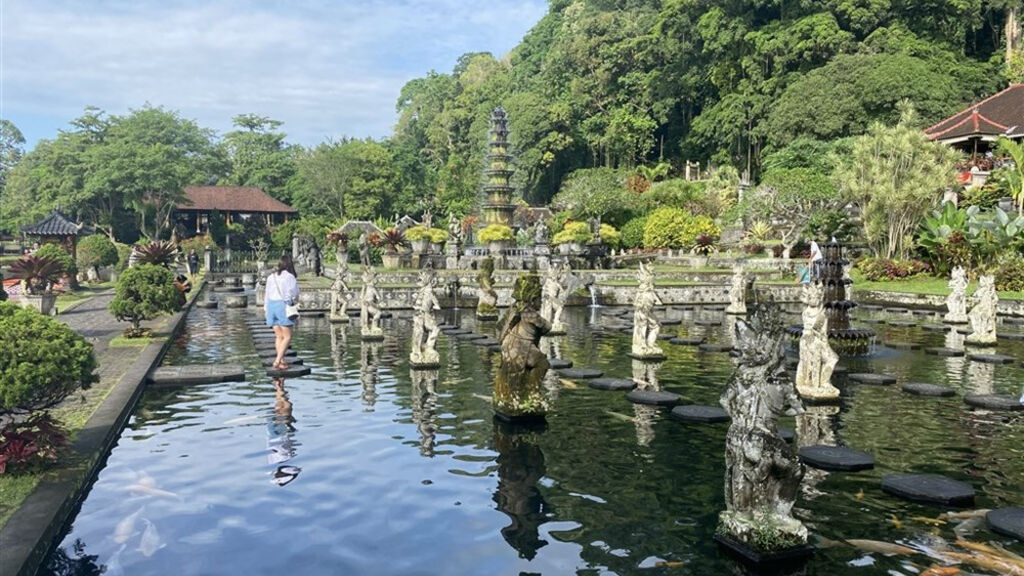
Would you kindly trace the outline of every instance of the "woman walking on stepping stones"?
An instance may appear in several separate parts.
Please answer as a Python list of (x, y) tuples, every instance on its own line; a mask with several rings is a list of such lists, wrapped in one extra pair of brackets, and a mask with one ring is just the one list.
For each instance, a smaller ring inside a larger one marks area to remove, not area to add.
[(271, 369), (284, 370), (289, 366), (282, 360), (290, 344), (292, 333), (293, 320), (287, 316), (286, 305), (297, 301), (299, 294), (299, 290), (292, 258), (287, 254), (283, 254), (279, 262), (276, 270), (267, 277), (264, 308), (266, 316), (266, 324), (273, 329), (276, 337), (275, 342), (276, 357)]

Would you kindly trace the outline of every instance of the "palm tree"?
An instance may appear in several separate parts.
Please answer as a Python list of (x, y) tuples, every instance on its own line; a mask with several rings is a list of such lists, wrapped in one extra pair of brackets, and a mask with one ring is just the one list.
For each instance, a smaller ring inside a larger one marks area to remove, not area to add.
[(1017, 205), (1019, 215), (1024, 216), (1024, 142), (1018, 142), (1005, 137), (1001, 136), (997, 143), (997, 149), (1000, 153), (1008, 155), (1012, 158), (1014, 165), (1015, 181), (1018, 187), (1011, 193)]

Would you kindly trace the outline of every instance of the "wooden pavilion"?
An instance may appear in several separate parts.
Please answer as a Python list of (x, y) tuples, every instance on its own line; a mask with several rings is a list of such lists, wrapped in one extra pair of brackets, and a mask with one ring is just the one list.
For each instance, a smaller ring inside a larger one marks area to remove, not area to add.
[(59, 245), (73, 257), (77, 260), (77, 242), (80, 237), (90, 235), (94, 233), (93, 229), (83, 224), (73, 222), (66, 216), (58, 210), (54, 210), (44, 219), (31, 225), (22, 228), (22, 232), (25, 236), (37, 238), (40, 244), (53, 243)]
[(198, 235), (208, 231), (210, 214), (214, 211), (218, 211), (227, 223), (247, 221), (252, 218), (262, 218), (268, 226), (282, 223), (299, 214), (296, 210), (255, 187), (225, 186), (194, 186), (185, 188), (185, 199), (175, 206), (175, 221), (184, 224), (185, 230)]

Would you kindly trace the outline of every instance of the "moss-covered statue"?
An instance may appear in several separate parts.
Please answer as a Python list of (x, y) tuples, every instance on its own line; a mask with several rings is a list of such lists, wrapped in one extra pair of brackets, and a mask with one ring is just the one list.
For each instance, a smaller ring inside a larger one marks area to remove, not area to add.
[(538, 347), (541, 337), (550, 330), (550, 323), (539, 314), (541, 291), (540, 278), (533, 272), (521, 276), (516, 280), (513, 292), (514, 303), (503, 319), (500, 339), (502, 359), (494, 385), (493, 404), (497, 416), (507, 421), (544, 419), (547, 409), (543, 393), (543, 381), (549, 367), (548, 358)]
[(414, 307), (415, 314), (413, 320), (412, 338), (410, 356), (410, 366), (415, 369), (435, 369), (440, 367), (439, 355), (436, 349), (436, 342), (440, 329), (433, 312), (441, 309), (434, 291), (436, 284), (436, 276), (431, 268), (425, 268), (420, 273), (420, 279)]
[(725, 511), (719, 517), (719, 534), (763, 553), (768, 553), (807, 544), (807, 529), (791, 513), (804, 470), (794, 453), (778, 433), (777, 420), (780, 416), (802, 413), (803, 409), (793, 383), (784, 370), (784, 336), (778, 306), (770, 302), (753, 304), (748, 320), (738, 319), (736, 325), (736, 344), (739, 352), (735, 371), (719, 400), (732, 419), (726, 439)]
[(495, 265), (493, 258), (487, 257), (480, 263), (480, 271), (477, 276), (479, 288), (478, 293), (478, 303), (476, 313), (477, 319), (484, 320), (495, 320), (498, 318), (497, 299), (497, 294), (494, 288), (494, 283), (493, 274)]

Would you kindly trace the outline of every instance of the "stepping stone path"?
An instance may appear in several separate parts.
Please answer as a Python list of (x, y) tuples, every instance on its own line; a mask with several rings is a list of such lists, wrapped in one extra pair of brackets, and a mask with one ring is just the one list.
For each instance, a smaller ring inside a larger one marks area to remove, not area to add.
[(922, 330), (930, 332), (946, 332), (950, 329), (948, 326), (940, 325), (928, 324), (919, 326)]
[(465, 333), (456, 334), (456, 338), (462, 340), (474, 340), (488, 338), (488, 336), (484, 334), (480, 334), (476, 333), (467, 332)]
[(917, 350), (921, 348), (920, 344), (912, 342), (896, 341), (887, 341), (883, 343), (890, 348), (906, 350)]
[(1007, 395), (985, 394), (969, 394), (964, 396), (964, 402), (968, 405), (980, 408), (1003, 411), (1024, 411), (1024, 404), (1021, 404), (1018, 398)]
[(674, 337), (670, 334), (659, 334), (657, 338), (658, 340), (665, 341), (669, 341)]
[(561, 370), (572, 368), (573, 362), (569, 360), (554, 358), (549, 358), (548, 360), (550, 369)]
[(963, 335), (967, 335), (972, 334), (973, 330), (969, 328), (957, 328), (956, 331), (959, 334)]
[(705, 339), (702, 337), (674, 337), (669, 340), (670, 343), (680, 345), (684, 345), (695, 346), (699, 345), (703, 343)]
[(636, 383), (632, 379), (618, 378), (598, 378), (588, 381), (588, 387), (599, 390), (624, 391), (632, 390), (636, 387)]
[(1008, 333), (997, 333), (997, 339), (1009, 341), (1024, 341), (1024, 334)]
[(795, 432), (789, 428), (778, 427), (777, 430), (779, 435), (785, 442), (790, 443), (794, 442), (795, 436)]
[(733, 350), (733, 346), (722, 344), (713, 344), (708, 343), (704, 344), (701, 344), (698, 346), (701, 351), (710, 352), (729, 352)]
[(888, 325), (895, 327), (913, 327), (917, 325), (917, 323), (912, 321), (888, 321)]
[(446, 335), (456, 336), (464, 334), (468, 334), (472, 332), (471, 331), (459, 328), (455, 329), (441, 330)]
[(275, 377), (282, 377), (286, 378), (291, 377), (295, 377), (307, 375), (311, 373), (311, 368), (299, 365), (289, 365), (288, 369), (282, 370), (268, 368), (266, 372), (268, 376)]
[(702, 423), (717, 423), (726, 422), (730, 420), (728, 413), (722, 408), (713, 406), (695, 405), (687, 405), (674, 407), (669, 415), (674, 419), (685, 422)]
[(682, 323), (681, 319), (662, 319), (660, 322), (661, 325), (665, 326), (674, 325), (678, 325)]
[(697, 320), (693, 323), (698, 326), (718, 326), (722, 325), (722, 320), (712, 320), (700, 319), (702, 320)]
[[(276, 357), (276, 353), (272, 350), (268, 351), (259, 352), (263, 359), (273, 359)], [(284, 355), (285, 358), (297, 357), (297, 353), (293, 350), (287, 350)]]
[(984, 363), (999, 364), (1006, 364), (1013, 363), (1015, 359), (1014, 357), (1000, 354), (991, 354), (974, 353), (966, 355), (970, 360)]
[(876, 311), (884, 309), (883, 308), (883, 307), (879, 305), (867, 304), (863, 304), (858, 306), (864, 310)]
[(990, 527), (997, 533), (1024, 541), (1024, 508), (1018, 507), (1011, 507), (992, 510), (986, 514), (986, 519)]
[[(301, 365), (305, 362), (300, 358), (288, 358), (287, 361), (290, 365)], [(265, 359), (262, 363), (263, 367), (267, 368), (271, 367), (275, 360), (274, 358)]]
[(965, 350), (952, 348), (940, 347), (932, 347), (924, 349), (927, 354), (945, 357), (961, 357), (965, 355)]
[(215, 300), (204, 300), (196, 303), (195, 306), (199, 308), (208, 309), (214, 309), (218, 308), (218, 302)]
[(597, 369), (583, 368), (571, 368), (567, 369), (558, 370), (560, 376), (569, 379), (591, 379), (603, 376), (603, 372)]
[(499, 346), (500, 349), (500, 343), (496, 340), (488, 336), (486, 336), (483, 338), (474, 339), (470, 341), (473, 345), (482, 346)]
[(915, 395), (933, 397), (948, 397), (956, 395), (954, 389), (944, 386), (928, 383), (906, 383), (900, 388), (905, 392)]
[(245, 381), (245, 371), (242, 366), (235, 364), (210, 364), (208, 365), (196, 365), (162, 366), (153, 371), (148, 379), (149, 384), (157, 386), (178, 386), (236, 381)]
[(862, 322), (873, 324), (885, 324), (886, 320), (885, 319), (877, 318), (865, 318)]
[(626, 394), (626, 399), (633, 403), (640, 404), (664, 406), (674, 406), (680, 403), (681, 397), (677, 394), (664, 391), (642, 390), (632, 390)]
[(1002, 323), (1006, 325), (1024, 325), (1024, 318), (1008, 317), (1002, 319)]
[(855, 471), (873, 469), (875, 462), (873, 456), (867, 453), (843, 447), (823, 445), (805, 446), (798, 450), (798, 456), (803, 463), (809, 466), (823, 470), (834, 471)]
[(912, 501), (954, 506), (968, 506), (974, 502), (974, 490), (970, 485), (944, 476), (929, 474), (894, 474), (883, 477), (881, 489), (886, 492)]
[(488, 350), (492, 352), (501, 352), (501, 345), (499, 344), (493, 344), (495, 345), (490, 345), (488, 346)]
[(847, 378), (853, 381), (868, 384), (883, 385), (894, 384), (897, 380), (895, 377), (883, 374), (865, 373), (854, 373), (852, 374), (848, 374)]

